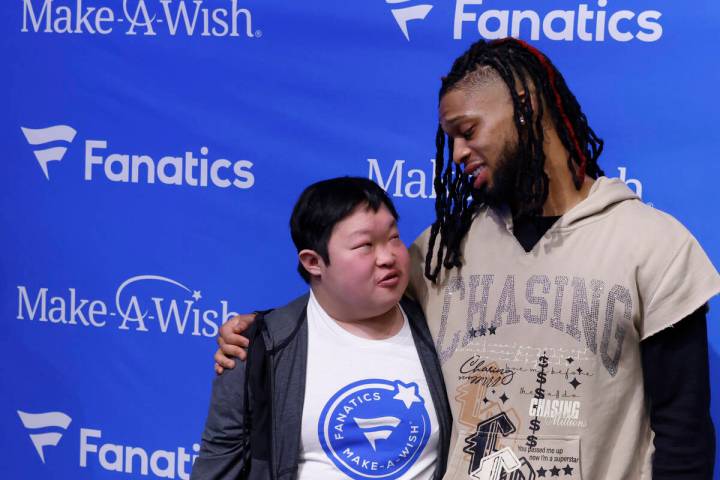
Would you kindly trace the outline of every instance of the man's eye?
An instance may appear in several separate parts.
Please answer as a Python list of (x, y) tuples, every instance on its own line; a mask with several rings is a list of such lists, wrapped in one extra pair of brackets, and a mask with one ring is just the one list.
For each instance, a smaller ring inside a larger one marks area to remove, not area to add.
[(369, 242), (367, 242), (357, 245), (354, 247), (352, 248), (355, 249), (368, 248), (372, 246), (373, 245)]
[(471, 127), (461, 133), (461, 135), (465, 140), (469, 140), (474, 132), (474, 128), (472, 127)]

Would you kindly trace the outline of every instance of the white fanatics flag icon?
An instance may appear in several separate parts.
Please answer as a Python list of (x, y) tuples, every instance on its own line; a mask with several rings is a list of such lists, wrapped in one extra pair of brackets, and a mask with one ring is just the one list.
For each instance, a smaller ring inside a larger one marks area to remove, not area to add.
[(61, 412), (29, 413), (18, 410), (17, 412), (25, 428), (31, 431), (30, 438), (38, 453), (43, 463), (45, 463), (44, 448), (48, 446), (56, 446), (61, 440), (63, 433), (55, 431), (38, 433), (32, 433), (32, 431), (52, 428), (66, 430), (72, 420), (69, 416)]
[[(402, 31), (405, 37), (409, 41), (410, 41), (407, 23), (412, 20), (424, 20), (425, 18), (433, 7), (433, 5), (425, 4), (420, 4), (418, 5), (408, 6), (397, 8), (393, 8), (391, 11), (398, 25)], [(406, 3), (411, 0), (386, 0), (386, 3), (391, 4), (397, 4)]]
[[(36, 145), (43, 146), (50, 143), (59, 142), (63, 142), (70, 144), (74, 139), (76, 135), (76, 130), (67, 125), (56, 125), (47, 128), (35, 129), (21, 127), (22, 132), (30, 145)], [(46, 148), (40, 148), (33, 151), (45, 176), (49, 181), (48, 163), (52, 161), (61, 161), (67, 150), (67, 146), (53, 146)]]

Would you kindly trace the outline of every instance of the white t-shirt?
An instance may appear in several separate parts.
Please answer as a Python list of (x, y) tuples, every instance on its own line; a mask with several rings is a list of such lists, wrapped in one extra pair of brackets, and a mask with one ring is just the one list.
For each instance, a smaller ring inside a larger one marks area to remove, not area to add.
[(328, 315), (311, 294), (307, 309), (308, 327), (308, 358), (301, 438), (301, 446), (298, 479), (431, 479), (435, 469), (439, 434), (436, 413), (406, 316), (403, 311), (404, 324), (399, 333), (386, 340), (371, 340), (358, 337), (343, 329)]

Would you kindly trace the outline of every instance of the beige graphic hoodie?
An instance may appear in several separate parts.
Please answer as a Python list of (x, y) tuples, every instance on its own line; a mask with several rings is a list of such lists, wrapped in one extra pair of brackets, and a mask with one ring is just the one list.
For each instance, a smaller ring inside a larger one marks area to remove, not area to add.
[(454, 421), (447, 480), (468, 479), (496, 480), (553, 478), (594, 480), (651, 479), (652, 433), (644, 394), (639, 342), (683, 319), (720, 291), (720, 276), (693, 236), (676, 219), (643, 203), (621, 180), (602, 177), (595, 182), (588, 197), (560, 218), (528, 253), (513, 236), (511, 212), (484, 207), (477, 215), (463, 245), (463, 268), (443, 271), (436, 286), (423, 277), (429, 228), (411, 246), (413, 261), (412, 292), (423, 305), (442, 365)]

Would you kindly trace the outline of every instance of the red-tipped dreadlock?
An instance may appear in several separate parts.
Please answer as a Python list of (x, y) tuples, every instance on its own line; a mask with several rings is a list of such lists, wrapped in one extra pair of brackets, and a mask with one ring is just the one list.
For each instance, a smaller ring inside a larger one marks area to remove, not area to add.
[(575, 152), (580, 160), (578, 170), (575, 176), (576, 188), (583, 183), (586, 171), (587, 158), (581, 149), (572, 125), (562, 105), (562, 101), (556, 85), (556, 70), (549, 62), (546, 56), (533, 46), (522, 40), (510, 37), (491, 42), (495, 44), (511, 41), (523, 47), (536, 57), (547, 73), (550, 81), (550, 84), (554, 97), (555, 104), (562, 120), (565, 125), (572, 140)]

